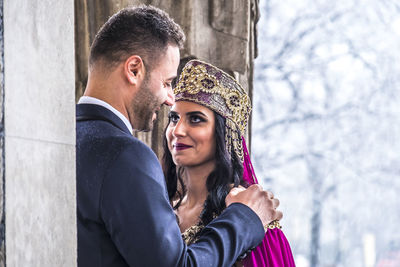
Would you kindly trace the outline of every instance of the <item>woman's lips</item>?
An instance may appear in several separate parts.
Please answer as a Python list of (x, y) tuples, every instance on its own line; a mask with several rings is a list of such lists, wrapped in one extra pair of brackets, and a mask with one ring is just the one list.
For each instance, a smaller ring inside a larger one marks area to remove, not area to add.
[(193, 147), (182, 143), (175, 143), (173, 146), (177, 151), (183, 150)]

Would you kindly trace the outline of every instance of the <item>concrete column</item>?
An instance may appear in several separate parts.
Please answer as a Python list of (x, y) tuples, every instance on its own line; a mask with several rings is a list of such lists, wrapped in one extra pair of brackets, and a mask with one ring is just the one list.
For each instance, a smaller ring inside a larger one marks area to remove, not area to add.
[(4, 79), (5, 167), (6, 204), (5, 208), (6, 220), (6, 266), (76, 266), (76, 206), (75, 169), (75, 116), (74, 17), (73, 1), (37, 0), (13, 0), (4, 2)]
[(0, 0), (0, 267), (5, 266), (5, 221), (4, 206), (5, 202), (4, 187), (4, 134), (4, 99), (4, 67), (3, 40), (3, 0)]

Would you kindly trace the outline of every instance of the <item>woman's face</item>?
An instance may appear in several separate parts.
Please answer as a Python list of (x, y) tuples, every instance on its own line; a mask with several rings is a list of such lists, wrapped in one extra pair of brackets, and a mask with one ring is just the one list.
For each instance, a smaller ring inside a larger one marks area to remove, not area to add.
[(178, 101), (171, 109), (169, 116), (169, 124), (167, 128), (166, 135), (169, 151), (171, 152), (174, 163), (178, 166), (187, 167), (192, 167), (207, 164), (215, 164), (216, 141), (215, 134), (215, 116), (213, 111), (201, 105), (192, 102), (184, 101)]

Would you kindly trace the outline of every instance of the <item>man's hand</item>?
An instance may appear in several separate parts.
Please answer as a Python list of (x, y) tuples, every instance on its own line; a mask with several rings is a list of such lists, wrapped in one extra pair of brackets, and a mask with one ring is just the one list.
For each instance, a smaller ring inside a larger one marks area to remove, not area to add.
[(236, 202), (244, 204), (251, 208), (260, 218), (264, 226), (265, 226), (274, 220), (280, 220), (283, 216), (282, 212), (275, 209), (279, 206), (279, 200), (274, 198), (272, 192), (267, 191), (263, 191), (262, 187), (258, 184), (254, 184), (246, 189), (243, 187), (239, 187), (233, 188), (227, 196), (225, 200), (227, 208), (231, 204)]

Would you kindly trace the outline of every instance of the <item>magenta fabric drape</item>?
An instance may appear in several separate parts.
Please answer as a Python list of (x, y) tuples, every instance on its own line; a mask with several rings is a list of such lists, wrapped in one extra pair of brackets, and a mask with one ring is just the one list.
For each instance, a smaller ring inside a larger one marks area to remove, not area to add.
[[(272, 229), (268, 229), (261, 244), (254, 249), (243, 261), (244, 267), (294, 267), (295, 263), (293, 257), (289, 243), (281, 230), (277, 228)], [(250, 184), (258, 184), (246, 145), (244, 138), (242, 138), (242, 142), (244, 154), (244, 161), (243, 165), (244, 169), (243, 176), (244, 181)]]

